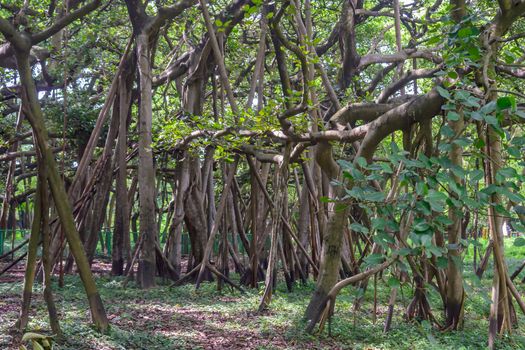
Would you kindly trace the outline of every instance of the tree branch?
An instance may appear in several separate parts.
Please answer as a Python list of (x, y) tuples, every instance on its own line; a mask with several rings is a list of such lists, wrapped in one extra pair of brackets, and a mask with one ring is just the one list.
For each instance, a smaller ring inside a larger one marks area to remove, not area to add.
[(34, 45), (49, 38), (55, 34), (74, 21), (83, 17), (91, 12), (101, 5), (101, 0), (94, 0), (76, 11), (72, 12), (56, 21), (54, 24), (43, 31), (38, 33), (31, 36), (31, 41), (32, 45)]

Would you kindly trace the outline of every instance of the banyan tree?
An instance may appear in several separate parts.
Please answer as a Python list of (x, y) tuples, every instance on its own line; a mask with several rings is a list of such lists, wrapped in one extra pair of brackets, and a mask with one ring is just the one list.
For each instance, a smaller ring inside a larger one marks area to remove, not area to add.
[[(374, 289), (378, 279), (392, 287), (384, 329), (389, 331), (400, 282), (413, 286), (406, 312), (407, 320), (427, 321), (442, 331), (462, 329), (468, 296), (464, 286), (464, 259), (467, 248), (474, 247), (474, 265), (480, 278), (493, 260), (493, 274), (488, 344), (492, 349), (498, 335), (511, 332), (525, 306), (515, 274), (507, 270), (503, 241), (506, 226), (523, 233), (524, 132), (524, 2), (516, 0), (482, 1), (312, 0), (46, 1), (19, 0), (0, 3), (1, 141), (0, 169), (3, 177), (0, 237), (18, 224), (31, 229), (24, 255), (1, 272), (26, 261), (24, 288), (18, 330), (26, 329), (34, 281), (42, 281), (53, 332), (61, 333), (50, 280), (77, 271), (83, 282), (94, 325), (103, 333), (110, 325), (91, 270), (99, 243), (111, 257), (111, 273), (146, 289), (167, 280), (174, 286), (212, 282), (241, 291), (254, 287), (262, 290), (258, 312), (270, 308), (276, 282), (284, 280), (289, 290), (312, 279), (316, 286), (304, 314), (309, 333), (321, 330), (333, 314), (338, 294), (343, 288)], [(485, 252), (478, 249), (477, 240), (484, 229), (491, 240)], [(441, 304), (430, 302), (429, 289), (438, 293)]]

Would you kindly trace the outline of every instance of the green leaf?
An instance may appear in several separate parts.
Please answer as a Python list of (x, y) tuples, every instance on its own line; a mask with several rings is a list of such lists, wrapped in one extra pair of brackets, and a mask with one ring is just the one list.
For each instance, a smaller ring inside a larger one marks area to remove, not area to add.
[(376, 230), (384, 230), (385, 228), (387, 223), (385, 219), (381, 217), (375, 217), (377, 218), (372, 218), (372, 228)]
[(354, 167), (352, 163), (346, 160), (344, 160), (340, 159), (342, 160), (337, 160), (337, 162), (341, 167), (344, 170), (353, 169)]
[(483, 120), (483, 118), (482, 114), (477, 111), (473, 111), (470, 115), (472, 119), (479, 121)]
[(462, 198), (463, 203), (469, 208), (472, 209), (480, 208), (483, 205), (480, 202), (471, 198), (465, 197), (466, 198)]
[(438, 267), (442, 269), (444, 269), (448, 267), (448, 259), (445, 257), (441, 256), (439, 257), (438, 257), (436, 262)]
[(524, 232), (525, 230), (525, 226), (520, 222), (513, 222), (512, 225), (514, 229), (515, 230), (519, 232)]
[(393, 252), (394, 253), (400, 256), (407, 256), (412, 254), (412, 249), (405, 247)]
[(518, 117), (525, 119), (525, 112), (518, 110), (516, 110), (515, 113)]
[(397, 278), (393, 277), (390, 277), (387, 282), (388, 285), (392, 288), (396, 288), (400, 287), (400, 282)]
[(450, 138), (454, 136), (455, 134), (453, 130), (447, 125), (443, 125), (443, 127), (441, 129), (441, 134), (445, 137)]
[(443, 98), (447, 99), (451, 99), (451, 95), (450, 95), (449, 91), (440, 86), (437, 86), (436, 88), (438, 92)]
[(366, 168), (368, 164), (365, 158), (363, 157), (358, 157), (356, 160), (357, 163), (360, 167), (365, 168)]
[(454, 222), (447, 217), (448, 216), (442, 215), (438, 215), (434, 218), (434, 222), (435, 222), (444, 226), (447, 226), (452, 224)]
[(521, 203), (525, 201), (525, 199), (521, 194), (512, 192), (512, 191), (505, 187), (498, 187), (497, 192), (505, 196), (511, 201), (515, 203)]
[(497, 106), (496, 107), (496, 103), (493, 101), (492, 101), (481, 107), (480, 112), (481, 113), (487, 115), (485, 114), (489, 114), (495, 111)]
[(514, 208), (515, 212), (519, 215), (525, 215), (525, 207), (520, 205), (518, 205), (514, 206)]
[(525, 238), (521, 237), (519, 237), (515, 239), (513, 245), (517, 247), (520, 247), (525, 246)]
[(349, 228), (356, 232), (365, 233), (365, 234), (369, 232), (368, 228), (358, 223), (353, 223), (349, 225)]
[(428, 248), (428, 247), (432, 246), (432, 240), (433, 234), (424, 234), (426, 235), (421, 235), (420, 238), (421, 245)]
[(465, 27), (467, 28), (462, 28), (458, 31), (457, 36), (460, 38), (465, 38), (470, 36), (474, 33), (473, 32), (471, 27)]
[(425, 198), (425, 199), (430, 205), (432, 209), (433, 210), (437, 212), (442, 212), (445, 210), (444, 203), (448, 196), (438, 191), (431, 189), (428, 194)]
[(480, 138), (476, 138), (476, 139), (473, 143), (474, 146), (479, 149), (483, 149), (485, 146), (485, 142)]
[(458, 76), (457, 72), (453, 71), (449, 71), (447, 75), (452, 79), (457, 79), (458, 77)]
[(42, 339), (46, 339), (48, 336), (37, 333), (31, 332), (25, 332), (22, 338), (23, 343), (29, 340)]
[(349, 173), (354, 179), (358, 181), (366, 179), (362, 172), (354, 168), (355, 169), (350, 169)]
[(510, 108), (514, 105), (516, 104), (515, 99), (511, 96), (505, 96), (497, 99), (497, 106), (499, 110), (504, 110)]
[(476, 98), (471, 96), (465, 101), (463, 103), (465, 106), (473, 108), (479, 108), (480, 106), (479, 101), (480, 100)]
[(516, 147), (509, 147), (508, 146), (507, 151), (512, 157), (520, 158), (521, 156), (521, 149), (520, 149)]
[(441, 109), (444, 110), (456, 110), (456, 105), (454, 103), (450, 103), (451, 102), (447, 103), (444, 103), (446, 104), (442, 105)]
[(428, 193), (428, 186), (423, 182), (417, 182), (415, 186), (416, 190), (416, 193), (419, 195), (424, 195)]
[(364, 260), (366, 264), (366, 265), (371, 266), (377, 265), (382, 263), (384, 259), (384, 256), (381, 254), (374, 253), (376, 254), (371, 254), (367, 256)]
[(387, 244), (393, 244), (395, 243), (395, 239), (390, 235), (383, 231), (380, 231), (375, 235), (374, 240), (374, 241), (381, 245), (382, 247), (386, 249), (388, 248)]
[(458, 121), (460, 119), (460, 115), (457, 112), (453, 111), (449, 111), (447, 114), (447, 119), (451, 121)]
[(467, 138), (463, 137), (461, 137), (451, 142), (455, 144), (456, 144), (461, 147), (465, 147), (469, 145), (470, 145), (471, 142), (472, 141)]
[(365, 199), (372, 202), (381, 202), (385, 200), (385, 193), (383, 192), (366, 192), (365, 195)]
[(413, 228), (415, 232), (425, 232), (429, 230), (430, 226), (426, 221), (422, 221), (422, 220), (418, 222), (415, 222)]
[(516, 57), (509, 52), (507, 51), (503, 53), (503, 57), (506, 63), (509, 64), (513, 64), (516, 59)]
[(388, 174), (393, 174), (393, 171), (391, 167), (388, 163), (381, 162), (380, 165), (382, 172)]
[[(432, 245), (426, 248), (427, 252), (431, 253), (432, 254), (437, 257), (439, 257), (443, 256), (443, 250), (439, 247)], [(427, 255), (428, 259), (429, 258), (432, 257)]]
[(42, 345), (41, 346), (38, 342), (34, 341), (32, 342), (33, 348), (35, 350), (45, 350)]
[(323, 203), (327, 203), (334, 202), (334, 200), (329, 198), (330, 197), (322, 196), (321, 196), (319, 200)]
[(495, 126), (499, 124), (498, 119), (490, 115), (486, 115), (485, 114), (484, 119), (487, 124)]
[(509, 167), (505, 167), (498, 170), (498, 174), (502, 176), (504, 178), (511, 178), (516, 177), (518, 176), (517, 171), (513, 168)]
[(427, 45), (432, 45), (436, 44), (440, 42), (442, 37), (441, 35), (436, 35), (438, 36), (434, 36), (427, 40)]
[(472, 46), (470, 46), (467, 50), (467, 51), (469, 54), (470, 58), (474, 61), (476, 61), (480, 59), (481, 57), (480, 51), (478, 47)]
[(336, 203), (335, 207), (335, 211), (338, 212), (339, 212), (346, 209), (347, 207), (347, 205), (343, 203)]

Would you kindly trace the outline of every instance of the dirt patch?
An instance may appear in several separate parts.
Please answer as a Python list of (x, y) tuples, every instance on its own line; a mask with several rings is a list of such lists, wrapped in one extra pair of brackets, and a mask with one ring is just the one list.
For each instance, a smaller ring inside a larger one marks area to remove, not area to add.
[[(4, 274), (0, 275), (0, 284), (7, 283), (13, 283), (23, 281), (24, 277), (25, 267), (25, 260), (22, 260), (8, 270)], [(2, 271), (12, 262), (10, 261), (4, 260), (0, 262), (0, 271)]]
[[(111, 325), (125, 334), (133, 335), (139, 332), (149, 340), (154, 338), (178, 344), (175, 348), (197, 349), (302, 349), (307, 348), (316, 349), (320, 346), (315, 343), (305, 343), (304, 339), (300, 341), (286, 335), (286, 329), (262, 326), (263, 321), (272, 316), (272, 311), (260, 314), (240, 308), (230, 308), (224, 306), (244, 302), (243, 296), (219, 295), (209, 301), (209, 305), (201, 302), (195, 303), (163, 297), (161, 292), (156, 299), (141, 298), (141, 292), (137, 290), (137, 293), (125, 298), (108, 298), (104, 300)], [(12, 284), (23, 282), (25, 264), (21, 262), (7, 273), (0, 277), (0, 281), (9, 291), (0, 295), (0, 349), (17, 349), (19, 335), (12, 333), (10, 328), (17, 319), (20, 306), (20, 285)], [(79, 349), (122, 349), (106, 342), (115, 343), (111, 337), (94, 335), (89, 341), (87, 339)], [(108, 277), (111, 271), (111, 262), (106, 260), (96, 260), (91, 267), (95, 277)], [(45, 305), (39, 292), (34, 293), (30, 318), (38, 316), (40, 320), (47, 321), (45, 313), (36, 315), (36, 306)], [(66, 300), (57, 289), (54, 297), (59, 304), (66, 303), (64, 311), (78, 306), (74, 300)], [(81, 315), (77, 314), (76, 322), (84, 327), (89, 327), (89, 310), (82, 309)], [(123, 344), (126, 349), (160, 349), (154, 343), (137, 347), (137, 342), (127, 345)], [(322, 348), (338, 349), (336, 345), (324, 343)], [(215, 303), (223, 307), (214, 308)], [(166, 345), (162, 345), (161, 349), (167, 349)], [(80, 294), (74, 298), (81, 298)]]

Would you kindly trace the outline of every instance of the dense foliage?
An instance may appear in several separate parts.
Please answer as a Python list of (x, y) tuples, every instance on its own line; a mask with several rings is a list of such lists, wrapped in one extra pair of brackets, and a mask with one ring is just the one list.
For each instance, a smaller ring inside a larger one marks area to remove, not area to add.
[[(119, 276), (124, 289), (133, 276), (139, 288), (150, 289), (168, 278), (174, 286), (216, 281), (218, 290), (260, 288), (259, 313), (269, 310), (278, 281), (284, 280), (289, 293), (295, 288), (311, 295), (301, 326), (310, 333), (321, 332), (339, 315), (336, 299), (341, 291), (352, 294), (353, 313), (368, 308), (373, 297), (373, 321), (377, 316), (377, 291), (386, 292), (383, 332), (390, 332), (400, 292), (410, 290), (409, 302), (404, 304), (404, 318), (424, 328), (429, 340), (436, 329), (444, 332), (462, 330), (478, 294), (492, 285), (487, 311), (489, 349), (517, 329), (509, 345), (522, 338), (523, 282), (517, 277), (525, 267), (525, 255), (508, 260), (507, 247), (523, 253), (525, 225), (524, 53), (525, 1), (516, 0), (484, 1), (449, 0), (312, 0), (47, 1), (13, 0), (0, 3), (0, 99), (0, 171), (2, 175), (0, 225), (0, 276), (25, 260), (23, 295), (16, 330), (26, 331), (34, 281), (42, 282), (52, 332), (60, 336), (61, 328), (52, 292), (55, 273), (62, 288), (65, 274), (79, 272), (95, 328), (105, 333), (111, 324), (91, 270), (101, 254), (111, 258), (111, 276)], [(16, 228), (30, 230), (27, 239), (17, 239)], [(34, 335), (36, 343), (48, 340)]]

